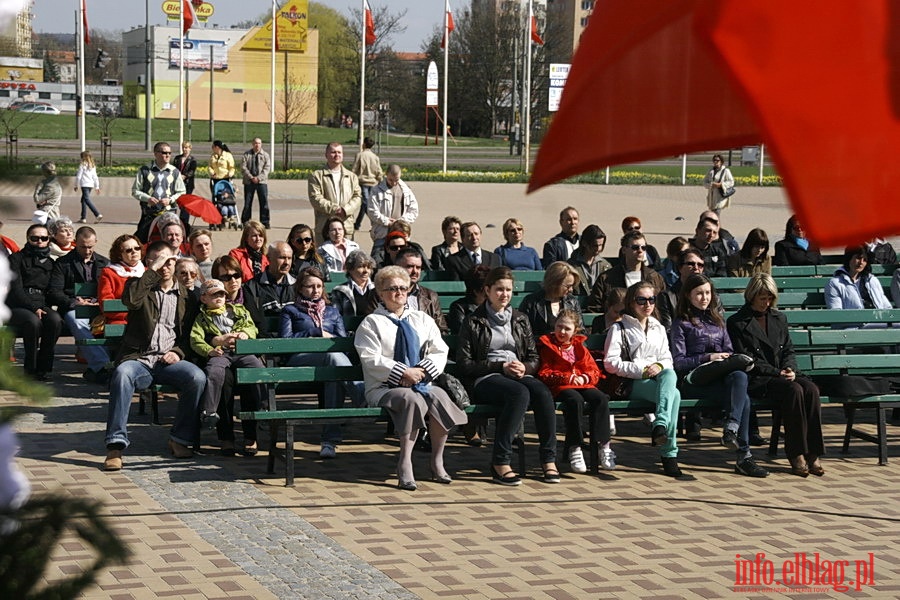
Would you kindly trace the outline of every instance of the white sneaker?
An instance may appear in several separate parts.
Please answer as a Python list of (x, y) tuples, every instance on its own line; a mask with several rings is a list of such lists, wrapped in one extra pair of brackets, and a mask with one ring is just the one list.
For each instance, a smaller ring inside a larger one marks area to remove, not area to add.
[(587, 468), (584, 459), (582, 451), (580, 447), (576, 447), (569, 450), (568, 457), (571, 470), (576, 473), (587, 473)]
[(652, 426), (656, 419), (655, 413), (646, 413), (643, 417), (643, 422), (648, 428), (652, 427)]
[(615, 459), (616, 457), (615, 453), (609, 448), (601, 449), (600, 456), (600, 468), (604, 470), (614, 470), (616, 467)]
[(325, 459), (332, 459), (336, 458), (336, 450), (335, 445), (329, 442), (324, 442), (321, 446), (320, 454), (320, 458)]
[(609, 418), (609, 428), (610, 434), (611, 436), (615, 436), (617, 432), (614, 415), (610, 415)]

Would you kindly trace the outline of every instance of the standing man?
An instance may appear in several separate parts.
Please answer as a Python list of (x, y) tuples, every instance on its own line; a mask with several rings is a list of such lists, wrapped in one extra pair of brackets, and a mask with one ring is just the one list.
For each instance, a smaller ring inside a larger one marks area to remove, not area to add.
[(462, 224), (462, 249), (448, 258), (446, 262), (446, 269), (455, 280), (464, 280), (467, 273), (474, 266), (482, 264), (491, 268), (502, 266), (499, 256), (492, 252), (482, 249), (480, 245), (481, 229), (477, 223), (472, 222)]
[(579, 214), (576, 208), (570, 206), (565, 208), (560, 212), (559, 221), (562, 231), (546, 242), (543, 249), (542, 264), (545, 269), (554, 262), (559, 261), (567, 262), (580, 241), (579, 228)]
[(363, 148), (356, 156), (352, 170), (358, 177), (361, 188), (361, 195), (362, 201), (360, 210), (354, 225), (355, 229), (359, 229), (361, 225), (363, 217), (368, 212), (367, 209), (373, 188), (382, 180), (383, 174), (379, 158), (372, 149), (375, 143), (373, 139), (369, 137), (365, 137), (363, 141)]
[(334, 216), (341, 218), (344, 222), (345, 236), (353, 240), (355, 219), (361, 205), (361, 189), (357, 175), (343, 166), (343, 149), (340, 143), (332, 142), (325, 148), (326, 168), (314, 171), (310, 176), (308, 182), (308, 196), (315, 213), (315, 232), (321, 232), (328, 218)]
[(150, 388), (153, 384), (167, 384), (179, 389), (179, 401), (168, 444), (170, 452), (177, 458), (189, 458), (194, 454), (189, 447), (199, 441), (200, 415), (199, 403), (206, 385), (206, 376), (202, 370), (185, 359), (189, 341), (190, 328), (186, 316), (195, 310), (189, 292), (173, 279), (176, 255), (164, 241), (151, 243), (146, 252), (146, 270), (140, 278), (130, 278), (126, 285), (121, 299), (130, 312), (118, 354), (118, 363), (110, 378), (110, 394), (106, 436), (107, 456), (104, 462), (104, 471), (119, 471), (122, 467), (122, 451), (129, 446), (127, 422), (134, 390)]
[[(101, 270), (109, 264), (108, 258), (96, 253), (97, 237), (94, 229), (84, 225), (76, 231), (75, 240), (75, 249), (56, 260), (51, 273), (49, 287), (49, 299), (54, 304), (76, 340), (93, 339), (89, 317), (79, 318), (75, 310), (80, 306), (100, 307), (95, 292), (88, 296), (76, 295), (75, 284), (96, 283)], [(87, 369), (82, 375), (89, 382), (106, 383), (108, 376), (107, 364), (111, 360), (104, 346), (85, 345), (79, 347), (81, 355), (87, 362)]]
[(164, 213), (177, 211), (177, 199), (186, 192), (184, 181), (178, 169), (168, 162), (172, 153), (170, 145), (165, 142), (157, 142), (154, 146), (154, 160), (153, 164), (141, 166), (132, 185), (132, 196), (141, 204), (141, 216), (135, 234), (143, 243), (147, 243), (151, 224), (154, 219)]
[(264, 150), (261, 138), (255, 137), (252, 143), (252, 148), (243, 154), (241, 167), (244, 189), (244, 205), (240, 219), (244, 223), (252, 219), (252, 208), (254, 193), (259, 197), (260, 221), (266, 229), (270, 229), (270, 216), (268, 202), (268, 176), (272, 166), (271, 159), (268, 153)]
[(378, 263), (383, 253), (383, 248), (390, 225), (400, 219), (412, 226), (419, 214), (417, 199), (411, 189), (401, 178), (401, 168), (395, 164), (389, 166), (386, 176), (380, 183), (371, 190), (367, 212), (371, 222), (371, 235), (373, 242), (372, 256)]

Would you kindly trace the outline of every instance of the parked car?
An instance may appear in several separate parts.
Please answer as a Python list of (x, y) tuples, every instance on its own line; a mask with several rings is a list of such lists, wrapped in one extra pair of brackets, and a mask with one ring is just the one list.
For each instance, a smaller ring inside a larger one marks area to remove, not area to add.
[(8, 110), (18, 110), (34, 108), (36, 106), (51, 106), (50, 103), (37, 101), (25, 100), (20, 99), (16, 99), (7, 105)]
[(61, 111), (55, 107), (48, 105), (35, 105), (33, 106), (28, 106), (17, 109), (21, 112), (37, 113), (59, 115)]

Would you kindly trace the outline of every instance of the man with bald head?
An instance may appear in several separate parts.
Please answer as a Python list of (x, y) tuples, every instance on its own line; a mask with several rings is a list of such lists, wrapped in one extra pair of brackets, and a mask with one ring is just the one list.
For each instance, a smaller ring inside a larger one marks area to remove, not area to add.
[(315, 214), (315, 232), (321, 232), (328, 218), (336, 216), (344, 221), (345, 236), (352, 239), (356, 216), (361, 206), (361, 189), (357, 175), (343, 165), (343, 146), (336, 141), (327, 145), (325, 153), (326, 167), (313, 172), (308, 179), (308, 195)]
[(284, 306), (293, 302), (296, 297), (294, 286), (296, 280), (290, 273), (293, 256), (292, 248), (288, 243), (279, 241), (271, 244), (266, 252), (269, 262), (267, 269), (243, 285), (244, 304), (248, 309), (259, 331), (261, 337), (272, 337), (277, 336), (277, 330), (270, 331), (267, 317), (279, 315)]

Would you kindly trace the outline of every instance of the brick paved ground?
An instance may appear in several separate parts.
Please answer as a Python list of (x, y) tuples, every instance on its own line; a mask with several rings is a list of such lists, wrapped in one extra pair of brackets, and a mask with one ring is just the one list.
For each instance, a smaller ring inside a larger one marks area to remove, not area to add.
[[(112, 475), (101, 471), (107, 395), (100, 387), (83, 385), (72, 358), (71, 339), (62, 339), (54, 384), (56, 399), (21, 418), (22, 465), (37, 491), (56, 491), (103, 500), (114, 524), (136, 553), (130, 565), (108, 570), (86, 598), (544, 598), (695, 598), (783, 596), (783, 592), (735, 592), (735, 557), (762, 554), (779, 567), (798, 552), (852, 562), (846, 578), (853, 579), (853, 561), (874, 555), (875, 584), (853, 592), (856, 596), (897, 597), (900, 591), (900, 546), (896, 532), (900, 516), (900, 479), (896, 429), (891, 428), (892, 464), (878, 468), (875, 446), (855, 441), (848, 457), (839, 453), (843, 419), (840, 409), (826, 408), (827, 476), (803, 480), (789, 475), (784, 456), (764, 464), (773, 471), (767, 480), (753, 480), (734, 475), (714, 430), (705, 430), (704, 442), (682, 446), (681, 462), (698, 480), (678, 483), (662, 476), (638, 418), (621, 418), (614, 446), (620, 466), (613, 477), (567, 476), (555, 487), (531, 478), (514, 490), (492, 485), (485, 478), (490, 448), (473, 449), (453, 440), (446, 456), (455, 483), (444, 486), (427, 482), (427, 456), (415, 456), (420, 489), (415, 494), (395, 490), (396, 439), (385, 439), (382, 425), (349, 426), (336, 461), (319, 461), (317, 431), (299, 432), (296, 488), (283, 488), (283, 476), (265, 474), (265, 456), (224, 458), (212, 453), (179, 462), (164, 455), (167, 427), (153, 426), (133, 409), (125, 471)], [(440, 219), (448, 212), (498, 225), (512, 213), (526, 222), (529, 243), (538, 246), (557, 230), (556, 213), (569, 203), (581, 208), (583, 224), (599, 222), (614, 241), (622, 216), (638, 214), (651, 242), (661, 249), (671, 236), (689, 232), (704, 197), (696, 188), (556, 186), (526, 198), (522, 186), (414, 184), (424, 208), (416, 236), (427, 246), (436, 243)], [(736, 236), (760, 224), (777, 240), (789, 212), (779, 189), (746, 189), (724, 217)], [(107, 181), (98, 203), (107, 218), (98, 228), (101, 248), (132, 227), (136, 216), (126, 178)], [(273, 239), (283, 238), (292, 223), (312, 220), (303, 181), (273, 184)], [(23, 240), (30, 200), (25, 186), (0, 183), (0, 196), (24, 208), (18, 215), (4, 214), (4, 234)], [(89, 560), (83, 544), (69, 538), (57, 552), (47, 580), (58, 580)], [(236, 233), (216, 233), (216, 249), (223, 252), (237, 243)], [(844, 597), (844, 591), (793, 593), (791, 597)], [(174, 400), (162, 403), (163, 424), (172, 422)], [(529, 427), (532, 476), (537, 468), (535, 436)], [(66, 197), (64, 212), (76, 216), (77, 199)], [(488, 248), (500, 243), (498, 230), (484, 235)]]

